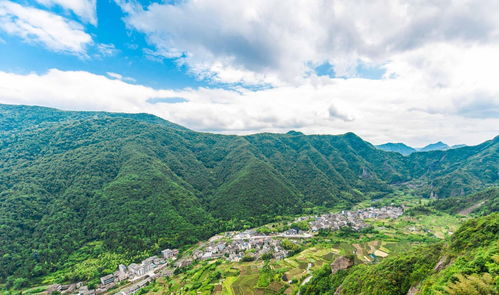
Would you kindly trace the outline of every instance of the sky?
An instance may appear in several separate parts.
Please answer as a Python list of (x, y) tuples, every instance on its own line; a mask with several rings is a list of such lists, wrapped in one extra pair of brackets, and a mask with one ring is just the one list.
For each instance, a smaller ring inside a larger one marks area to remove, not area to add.
[(417, 147), (441, 140), (449, 144), (477, 144), (499, 135), (499, 3), (495, 0), (394, 0), (388, 1), (352, 0), (254, 0), (250, 1), (216, 0), (153, 1), (149, 0), (41, 0), (22, 1), (0, 0), (0, 103), (48, 106), (66, 110), (87, 110), (153, 114), (198, 131), (228, 134), (248, 134), (260, 132), (284, 132), (295, 130), (308, 134), (338, 134), (353, 132), (372, 143), (401, 142)]

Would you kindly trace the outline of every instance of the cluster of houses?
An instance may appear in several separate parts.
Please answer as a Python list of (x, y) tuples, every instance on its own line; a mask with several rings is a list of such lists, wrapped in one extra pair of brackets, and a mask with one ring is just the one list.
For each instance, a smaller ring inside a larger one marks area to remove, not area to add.
[(201, 244), (192, 254), (188, 261), (196, 260), (215, 259), (221, 258), (234, 262), (241, 261), (242, 257), (249, 256), (257, 260), (263, 255), (269, 253), (276, 259), (283, 259), (289, 254), (281, 245), (281, 238), (297, 239), (304, 238), (309, 238), (313, 236), (313, 232), (317, 232), (321, 229), (329, 229), (336, 230), (347, 227), (357, 230), (367, 227), (366, 219), (375, 219), (396, 218), (403, 214), (403, 208), (394, 206), (388, 206), (379, 208), (371, 207), (354, 211), (343, 211), (339, 213), (322, 215), (313, 217), (309, 216), (299, 218), (295, 221), (313, 220), (309, 221), (310, 232), (294, 229), (293, 228), (283, 232), (266, 235), (253, 230), (248, 230), (241, 232), (228, 232), (222, 235), (214, 236), (205, 243)]
[(120, 264), (116, 272), (100, 278), (101, 284), (95, 289), (90, 289), (82, 283), (66, 285), (52, 285), (46, 291), (47, 295), (57, 291), (63, 294), (94, 295), (107, 292), (121, 282), (128, 280), (130, 285), (116, 292), (117, 295), (132, 295), (153, 280), (161, 276), (171, 276), (174, 269), (186, 267), (196, 260), (219, 259), (225, 259), (232, 262), (240, 262), (245, 256), (255, 260), (269, 253), (274, 259), (283, 259), (288, 255), (288, 251), (281, 246), (282, 238), (287, 238), (294, 241), (313, 237), (313, 233), (323, 229), (337, 230), (347, 226), (355, 230), (359, 230), (367, 226), (365, 219), (375, 219), (396, 218), (403, 214), (403, 208), (392, 206), (378, 208), (371, 207), (354, 211), (343, 211), (339, 213), (300, 217), (294, 222), (309, 220), (310, 232), (291, 228), (283, 232), (266, 235), (252, 229), (240, 232), (228, 232), (214, 236), (206, 242), (202, 243), (190, 254), (177, 259), (179, 251), (175, 249), (166, 249), (161, 252), (161, 257), (155, 256), (150, 257), (139, 263), (133, 263), (127, 266)]
[[(100, 289), (105, 289), (107, 290), (111, 288), (117, 283), (126, 279), (133, 283), (135, 283), (115, 294), (124, 295), (130, 295), (146, 285), (152, 280), (162, 275), (166, 275), (161, 270), (167, 267), (172, 261), (176, 259), (179, 253), (178, 249), (166, 249), (161, 252), (162, 257), (154, 256), (148, 258), (144, 260), (139, 264), (133, 263), (127, 266), (120, 264), (117, 271), (115, 273), (105, 276), (100, 279), (101, 281)], [(97, 293), (103, 293), (102, 291)]]
[(321, 229), (328, 229), (337, 230), (345, 227), (349, 227), (355, 230), (359, 230), (368, 226), (364, 220), (367, 219), (374, 219), (397, 218), (403, 214), (403, 208), (394, 206), (388, 206), (384, 207), (378, 208), (371, 207), (354, 211), (343, 211), (339, 213), (322, 215), (309, 222), (310, 229), (314, 232), (318, 231)]
[(121, 282), (127, 280), (133, 284), (115, 294), (122, 295), (130, 295), (146, 285), (152, 280), (160, 276), (168, 276), (172, 274), (172, 270), (167, 270), (166, 268), (172, 261), (176, 260), (179, 253), (178, 249), (166, 249), (161, 252), (163, 257), (153, 256), (143, 260), (140, 264), (134, 263), (127, 266), (120, 264), (116, 272), (113, 273), (100, 278), (100, 283), (95, 289), (91, 289), (81, 282), (67, 285), (60, 285), (58, 284), (50, 286), (46, 291), (46, 293), (50, 294), (57, 291), (63, 294), (94, 295), (104, 293), (111, 289)]
[(281, 259), (287, 256), (288, 252), (282, 247), (280, 241), (272, 236), (262, 235), (253, 230), (248, 230), (243, 232), (237, 233), (231, 232), (227, 233), (223, 236), (216, 236), (212, 238), (206, 243), (203, 244), (191, 254), (193, 259), (200, 260), (220, 258), (226, 259), (233, 262), (239, 262), (246, 256), (256, 260), (265, 254), (270, 254), (276, 259)]
[[(98, 288), (104, 289), (108, 289), (113, 287), (117, 283), (128, 279), (129, 281), (134, 282), (143, 280), (149, 278), (154, 277), (157, 270), (166, 266), (168, 259), (172, 259), (178, 255), (178, 251), (176, 250), (175, 255), (168, 254), (168, 255), (163, 254), (163, 257), (153, 256), (148, 258), (144, 260), (139, 264), (133, 263), (127, 266), (120, 264), (117, 271), (112, 274), (105, 276), (100, 278), (101, 284)], [(167, 253), (164, 251), (173, 251), (169, 249), (162, 251), (162, 253)]]
[[(67, 284), (68, 285), (60, 284), (55, 284), (50, 286), (45, 290), (44, 294), (48, 294), (49, 295), (54, 293), (67, 294), (89, 295), (93, 295), (98, 294), (96, 289), (90, 289), (82, 282), (77, 282), (79, 283)], [(103, 292), (99, 290), (101, 293)]]

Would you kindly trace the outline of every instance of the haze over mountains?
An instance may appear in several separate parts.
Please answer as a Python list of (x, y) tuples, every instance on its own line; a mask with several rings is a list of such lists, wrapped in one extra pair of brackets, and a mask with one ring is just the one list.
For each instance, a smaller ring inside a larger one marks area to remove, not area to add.
[(424, 197), (440, 197), (457, 196), (499, 183), (499, 136), (476, 146), (406, 155), (382, 151), (352, 133), (341, 135), (304, 135), (298, 132), (283, 134), (268, 133), (245, 136), (231, 136), (196, 132), (148, 114), (126, 114), (95, 112), (68, 112), (39, 107), (0, 105), (0, 197), (0, 235), (1, 277), (15, 274), (29, 278), (36, 266), (42, 264), (41, 273), (53, 272), (75, 250), (91, 240), (102, 240), (112, 251), (135, 253), (148, 249), (175, 247), (194, 242), (217, 232), (265, 223), (279, 215), (299, 213), (313, 206), (348, 206), (362, 200), (381, 197), (395, 189), (406, 189)]

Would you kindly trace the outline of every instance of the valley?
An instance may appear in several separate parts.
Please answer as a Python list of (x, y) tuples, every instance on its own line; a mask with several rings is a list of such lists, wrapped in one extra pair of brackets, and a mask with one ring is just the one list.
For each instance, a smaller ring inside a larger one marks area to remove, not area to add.
[(352, 257), (352, 262), (360, 264), (370, 264), (419, 244), (438, 241), (449, 237), (465, 219), (445, 214), (435, 214), (428, 216), (413, 216), (403, 215), (404, 210), (410, 210), (419, 204), (417, 198), (407, 196), (391, 199), (398, 202), (398, 206), (365, 207), (376, 203), (365, 202), (357, 206), (356, 210), (344, 210), (334, 213), (296, 217), (286, 222), (272, 223), (250, 230), (220, 233), (181, 252), (169, 249), (163, 250), (160, 255), (150, 257), (137, 264), (120, 265), (114, 273), (100, 278), (99, 284), (91, 289), (83, 282), (66, 285), (57, 284), (37, 289), (43, 293), (79, 294), (83, 295), (104, 294), (132, 295), (138, 292), (150, 294), (242, 294), (298, 294), (301, 287), (313, 278), (313, 273), (329, 265), (339, 257)]
[[(445, 248), (465, 221), (498, 212), (497, 187), (499, 183), (499, 136), (476, 146), (460, 147), (442, 151), (415, 152), (407, 156), (380, 150), (351, 132), (341, 135), (307, 135), (297, 132), (235, 136), (196, 132), (151, 115), (96, 112), (69, 112), (39, 107), (0, 105), (0, 287), (7, 294), (95, 294), (320, 294), (319, 288), (334, 292), (341, 285), (356, 291), (370, 286), (356, 285), (353, 276), (368, 276), (377, 271), (384, 272), (391, 262), (405, 256), (423, 269), (415, 275), (420, 282)], [(337, 259), (350, 267), (332, 274), (331, 266)], [(439, 248), (428, 257), (417, 253), (421, 247)], [(401, 289), (388, 294), (401, 294), (411, 288), (401, 275)], [(448, 277), (434, 284), (447, 284)], [(380, 290), (390, 285), (386, 281)]]
[[(156, 294), (168, 293), (175, 294), (298, 294), (301, 287), (313, 278), (313, 274), (330, 265), (339, 257), (351, 256), (356, 264), (371, 264), (390, 255), (402, 252), (409, 247), (439, 240), (437, 236), (444, 232), (447, 236), (455, 230), (463, 220), (449, 216), (441, 216), (442, 221), (445, 225), (426, 227), (423, 218), (401, 217), (396, 219), (386, 218), (369, 220), (369, 230), (359, 231), (349, 231), (346, 227), (339, 231), (333, 231), (314, 235), (313, 238), (295, 241), (295, 252), (282, 259), (270, 259), (236, 263), (223, 260), (199, 262), (181, 274), (160, 280), (148, 287), (147, 293)], [(221, 273), (221, 279), (217, 279), (204, 275), (208, 268), (208, 273)]]

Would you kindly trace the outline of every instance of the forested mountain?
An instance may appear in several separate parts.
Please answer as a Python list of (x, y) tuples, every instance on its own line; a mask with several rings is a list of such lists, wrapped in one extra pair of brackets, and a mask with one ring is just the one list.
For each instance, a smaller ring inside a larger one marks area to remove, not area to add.
[(499, 137), (476, 146), (444, 151), (417, 153), (405, 157), (397, 153), (381, 151), (352, 133), (337, 136), (321, 135), (305, 135), (295, 132), (287, 134), (259, 134), (247, 136), (229, 136), (196, 132), (148, 114), (123, 114), (96, 112), (67, 112), (39, 107), (0, 105), (0, 276), (32, 277), (52, 272), (74, 251), (91, 241), (103, 241), (106, 248), (129, 255), (192, 243), (220, 231), (266, 223), (276, 216), (297, 213), (314, 206), (347, 206), (366, 198), (377, 198), (396, 189), (409, 189), (423, 196), (445, 197), (467, 193), (499, 182)]

